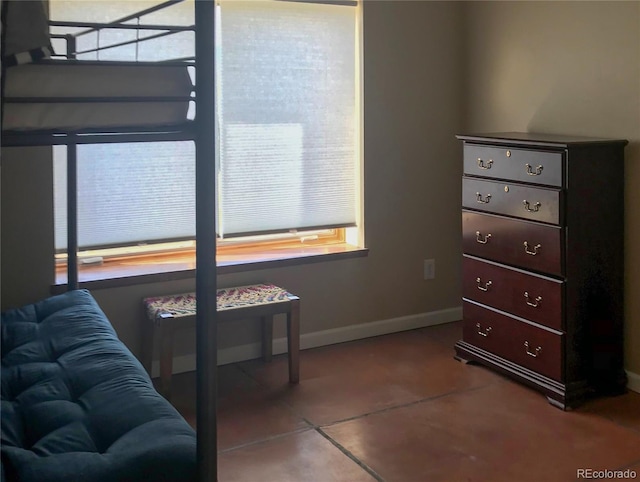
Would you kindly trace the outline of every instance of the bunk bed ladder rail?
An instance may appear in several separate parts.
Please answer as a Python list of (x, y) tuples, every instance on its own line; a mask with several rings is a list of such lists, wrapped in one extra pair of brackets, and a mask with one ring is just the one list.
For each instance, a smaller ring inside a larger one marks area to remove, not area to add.
[[(79, 289), (78, 247), (78, 211), (77, 188), (77, 151), (76, 134), (69, 134), (70, 141), (67, 146), (67, 256), (67, 290), (70, 291)], [(76, 45), (76, 38), (72, 35), (67, 35), (66, 50), (67, 59), (75, 59)]]
[[(67, 291), (77, 290), (79, 286), (78, 251), (78, 223), (77, 216), (78, 212), (77, 193), (77, 144), (71, 141), (67, 146), (67, 251)], [(76, 138), (73, 134), (69, 138)]]
[(198, 481), (203, 482), (217, 481), (217, 424), (216, 420), (217, 402), (217, 301), (215, 205), (215, 163), (215, 113), (215, 89), (211, 88), (215, 83), (215, 0), (195, 1), (196, 34), (195, 39), (196, 67), (196, 96), (198, 103), (196, 121), (196, 296), (198, 301), (196, 307), (196, 391)]

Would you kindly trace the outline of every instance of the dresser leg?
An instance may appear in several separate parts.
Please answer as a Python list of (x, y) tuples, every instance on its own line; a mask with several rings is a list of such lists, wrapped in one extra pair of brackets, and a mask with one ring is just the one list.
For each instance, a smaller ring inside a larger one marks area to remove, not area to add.
[(466, 365), (472, 363), (472, 360), (467, 359), (463, 358), (458, 355), (454, 355), (454, 359)]
[(551, 397), (547, 396), (546, 398), (551, 405), (564, 411), (568, 411), (571, 410), (571, 407), (567, 406), (565, 402), (557, 400)]
[(458, 349), (458, 344), (462, 342), (462, 340), (459, 341), (454, 347), (455, 350), (454, 359), (466, 365), (474, 362), (475, 361), (470, 358), (468, 358), (464, 356), (464, 352)]

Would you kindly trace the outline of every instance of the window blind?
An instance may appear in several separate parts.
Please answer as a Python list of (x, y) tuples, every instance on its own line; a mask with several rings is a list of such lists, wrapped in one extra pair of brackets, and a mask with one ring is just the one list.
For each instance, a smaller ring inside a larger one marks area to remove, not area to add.
[[(78, 198), (78, 243), (81, 248), (106, 247), (150, 243), (162, 240), (192, 239), (195, 234), (195, 150), (193, 142), (146, 142), (121, 144), (89, 144), (77, 146)], [(66, 250), (66, 146), (54, 146), (54, 188), (55, 244), (57, 250)]]
[[(217, 190), (217, 231), (221, 237), (329, 227), (353, 226), (356, 222), (358, 151), (356, 9), (352, 6), (273, 1), (234, 1), (221, 1), (217, 10), (217, 118), (218, 132), (217, 179), (211, 179)], [(78, 145), (78, 181), (79, 243), (81, 248), (126, 245), (195, 237), (195, 206), (194, 145), (189, 142)], [(66, 249), (66, 194), (64, 148), (54, 148), (56, 249)], [(162, 58), (173, 57), (169, 44), (162, 51)], [(68, 2), (93, 5), (98, 10), (104, 2)], [(122, 59), (130, 60), (130, 52), (122, 50)], [(184, 55), (184, 45), (181, 41), (177, 55)], [(112, 49), (110, 59), (117, 58), (117, 49)]]
[(220, 5), (219, 52), (217, 70), (219, 77), (219, 120), (218, 233), (223, 236), (280, 230), (354, 225), (356, 218), (356, 63), (356, 8), (346, 6), (292, 2), (223, 1)]

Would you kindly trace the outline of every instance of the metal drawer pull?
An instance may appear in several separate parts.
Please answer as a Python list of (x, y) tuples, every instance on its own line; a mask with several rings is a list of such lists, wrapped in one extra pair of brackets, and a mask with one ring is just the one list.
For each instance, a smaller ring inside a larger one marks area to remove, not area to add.
[(490, 233), (485, 235), (483, 239), (480, 231), (476, 231), (476, 241), (481, 244), (487, 244), (489, 241), (491, 237), (491, 235)]
[(526, 254), (528, 254), (534, 256), (538, 254), (538, 250), (541, 248), (541, 244), (538, 244), (533, 247), (533, 251), (532, 252), (529, 248), (529, 245), (527, 241), (524, 241), (524, 247)]
[(538, 165), (534, 173), (532, 166), (528, 163), (524, 166), (526, 166), (526, 171), (528, 175), (533, 176), (537, 176), (541, 174), (543, 170), (543, 166), (542, 165)]
[(485, 164), (483, 159), (479, 158), (477, 160), (477, 164), (480, 169), (482, 169), (486, 170), (491, 169), (493, 162), (492, 158), (491, 160), (490, 158)]
[(481, 279), (479, 276), (476, 280), (477, 284), (477, 288), (482, 291), (487, 292), (492, 284), (492, 281), (490, 280), (485, 283), (483, 287), (481, 284)]
[(487, 337), (491, 331), (493, 329), (490, 327), (488, 327), (483, 330), (485, 331), (482, 331), (482, 328), (480, 323), (477, 323), (476, 325), (478, 334), (484, 337)]
[(535, 358), (538, 357), (541, 352), (542, 348), (539, 346), (535, 349), (535, 353), (531, 351), (530, 350), (528, 341), (525, 341), (524, 344), (526, 352), (529, 356), (531, 356)]
[(534, 302), (530, 301), (530, 297), (529, 293), (525, 291), (524, 295), (526, 299), (526, 304), (532, 307), (538, 307), (542, 301), (542, 297), (540, 296), (536, 297)]
[(531, 209), (530, 205), (529, 201), (525, 200), (523, 200), (523, 202), (525, 209), (529, 212), (538, 212), (541, 206), (541, 203), (537, 201)]
[(481, 193), (477, 192), (476, 194), (476, 198), (478, 203), (488, 204), (489, 203), (491, 198), (491, 194), (487, 194), (485, 197), (485, 199), (483, 199)]

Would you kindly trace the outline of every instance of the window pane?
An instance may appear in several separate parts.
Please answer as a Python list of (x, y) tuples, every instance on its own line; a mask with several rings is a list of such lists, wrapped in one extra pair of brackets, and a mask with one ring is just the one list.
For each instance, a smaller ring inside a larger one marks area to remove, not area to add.
[[(224, 236), (355, 225), (356, 215), (357, 150), (359, 121), (356, 108), (356, 7), (285, 2), (222, 2), (217, 23), (217, 115), (218, 161), (217, 191), (218, 233)], [(190, 142), (86, 145), (78, 146), (78, 181), (79, 243), (82, 248), (134, 244), (194, 237), (194, 146)], [(51, 0), (53, 17), (59, 20), (110, 20), (130, 13), (132, 3), (145, 8), (156, 2), (113, 2), (114, 9), (99, 1), (69, 2)], [(193, 54), (193, 34), (184, 34), (172, 43), (165, 38), (141, 46), (137, 53), (117, 48), (100, 58), (152, 60)], [(66, 180), (64, 147), (54, 148), (56, 249), (66, 248)], [(164, 17), (159, 13), (142, 23), (192, 24), (193, 2), (189, 1), (183, 6), (167, 10), (176, 16)], [(122, 30), (101, 34), (100, 45), (125, 40), (132, 32)], [(98, 38), (86, 38), (86, 48), (94, 47)]]
[[(195, 236), (195, 151), (193, 142), (154, 142), (150, 143), (106, 144), (78, 145), (78, 235), (80, 248), (101, 246), (128, 245), (170, 239), (189, 239)], [(55, 203), (55, 239), (56, 249), (66, 249), (66, 149), (62, 146), (55, 146), (54, 151)]]
[(356, 9), (352, 7), (286, 2), (221, 2), (220, 55), (218, 59), (219, 90), (220, 152), (218, 195), (219, 208), (218, 231), (223, 235), (324, 226), (354, 225), (356, 202), (355, 189), (357, 128), (356, 105)]

